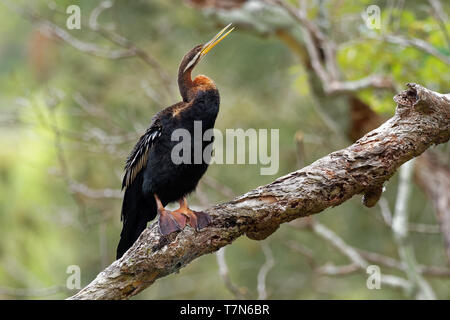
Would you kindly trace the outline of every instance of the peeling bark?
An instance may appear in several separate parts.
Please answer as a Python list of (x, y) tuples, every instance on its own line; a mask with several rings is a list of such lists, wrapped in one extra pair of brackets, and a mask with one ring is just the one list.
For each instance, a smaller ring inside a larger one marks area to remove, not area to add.
[(450, 137), (450, 94), (444, 95), (429, 90), (417, 84), (408, 84), (409, 89), (393, 97), (398, 104), (395, 115), (378, 128), (370, 132), (347, 148), (332, 153), (318, 160), (311, 165), (282, 177), (267, 185), (259, 187), (226, 203), (219, 204), (207, 210), (213, 220), (210, 226), (198, 232), (189, 227), (178, 233), (163, 237), (158, 232), (157, 223), (153, 223), (143, 232), (138, 240), (122, 258), (113, 263), (97, 276), (95, 280), (70, 299), (126, 299), (142, 291), (158, 279), (178, 271), (193, 260), (205, 254), (213, 252), (229, 244), (244, 234), (253, 239), (261, 240), (276, 231), (280, 224), (321, 212), (327, 208), (336, 206), (358, 194), (368, 194), (380, 189), (384, 182), (388, 180), (403, 163), (419, 155), (432, 145), (447, 142)]

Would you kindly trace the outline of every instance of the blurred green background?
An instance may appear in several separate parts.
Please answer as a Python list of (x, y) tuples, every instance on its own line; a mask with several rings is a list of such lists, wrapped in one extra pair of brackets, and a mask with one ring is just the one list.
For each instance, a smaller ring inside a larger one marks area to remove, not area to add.
[[(297, 169), (352, 143), (351, 129), (356, 125), (348, 94), (326, 95), (315, 87), (317, 81), (293, 45), (288, 43), (280, 30), (284, 30), (301, 43), (301, 27), (285, 15), (278, 19), (268, 11), (267, 15), (248, 15), (243, 1), (222, 1), (236, 8), (206, 6), (205, 1), (155, 0), (115, 1), (98, 16), (103, 33), (88, 24), (100, 1), (2, 1), (0, 8), (0, 299), (64, 299), (77, 291), (65, 288), (68, 265), (78, 265), (81, 271), (81, 286), (86, 285), (114, 259), (120, 232), (121, 180), (125, 158), (156, 112), (180, 100), (176, 84), (177, 69), (183, 55), (195, 45), (206, 42), (228, 22), (234, 22), (238, 28), (199, 64), (194, 72), (212, 77), (221, 91), (221, 108), (215, 128), (280, 128), (280, 168), (275, 176), (261, 176), (259, 165), (212, 165), (190, 202), (199, 208), (222, 202)], [(403, 89), (406, 82), (417, 82), (432, 90), (445, 93), (449, 91), (450, 66), (436, 57), (416, 48), (368, 39), (385, 34), (399, 34), (424, 40), (449, 59), (449, 22), (442, 24), (427, 1), (338, 1), (307, 1), (309, 19), (318, 22), (323, 29), (337, 44), (336, 59), (344, 79), (353, 80), (375, 73), (390, 76), (394, 88)], [(381, 290), (369, 290), (366, 286), (367, 275), (363, 270), (335, 276), (317, 273), (316, 267), (327, 264), (348, 265), (349, 260), (316, 234), (295, 224), (285, 224), (264, 242), (265, 250), (273, 255), (273, 265), (265, 276), (266, 291), (268, 299), (413, 299), (414, 293), (383, 285)], [(332, 230), (351, 246), (399, 259), (392, 231), (382, 220), (379, 206), (370, 209), (361, 205), (361, 197), (357, 196), (338, 207), (329, 209), (313, 218)], [(215, 254), (196, 259), (180, 272), (159, 280), (134, 299), (234, 299), (220, 275)], [(230, 279), (246, 298), (258, 298), (257, 276), (267, 259), (260, 243), (243, 237), (225, 249)], [(439, 232), (411, 232), (409, 238), (419, 264), (445, 267), (446, 261), (443, 237)], [(395, 113), (394, 90), (369, 88), (350, 93), (375, 111), (371, 118), (384, 119)], [(412, 190), (409, 205), (411, 223), (438, 226), (433, 204), (417, 185), (412, 182)], [(153, 64), (138, 56), (115, 59), (95, 56), (96, 49), (110, 52), (127, 49), (111, 41), (111, 34), (121, 35), (157, 62)], [(368, 30), (360, 14), (372, 3), (381, 7), (381, 30)], [(439, 299), (450, 299), (450, 278), (425, 276)], [(81, 7), (81, 30), (66, 30), (67, 7), (73, 4)], [(386, 185), (384, 196), (393, 211), (396, 198), (398, 178), (396, 174)], [(71, 36), (69, 43), (51, 32), (54, 25)], [(382, 272), (407, 277), (402, 270), (381, 266)], [(96, 47), (90, 53), (73, 47), (78, 42)], [(434, 147), (448, 162), (448, 146)], [(292, 248), (293, 242), (309, 254), (301, 254)], [(443, 1), (443, 13), (449, 14), (449, 2)]]

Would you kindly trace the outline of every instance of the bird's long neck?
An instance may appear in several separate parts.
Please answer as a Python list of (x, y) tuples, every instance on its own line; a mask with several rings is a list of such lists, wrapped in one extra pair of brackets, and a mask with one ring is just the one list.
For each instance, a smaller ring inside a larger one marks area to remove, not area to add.
[(178, 84), (180, 93), (184, 102), (188, 102), (190, 97), (189, 96), (189, 92), (191, 92), (194, 86), (194, 84), (191, 77), (191, 69), (185, 71), (184, 73), (184, 68), (183, 64), (181, 64), (179, 69), (178, 76)]
[(189, 102), (195, 98), (197, 91), (201, 90), (206, 91), (213, 90), (217, 90), (217, 89), (213, 81), (209, 78), (203, 75), (199, 75), (192, 81), (191, 74), (192, 69), (185, 72), (180, 68), (179, 72), (178, 79), (179, 90), (181, 95), (184, 102)]

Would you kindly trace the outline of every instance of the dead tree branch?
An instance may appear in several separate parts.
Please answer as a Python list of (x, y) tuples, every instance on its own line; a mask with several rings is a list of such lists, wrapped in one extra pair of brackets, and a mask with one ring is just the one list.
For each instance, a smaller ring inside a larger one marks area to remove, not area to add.
[(327, 208), (339, 205), (357, 194), (363, 194), (383, 185), (403, 163), (419, 155), (433, 145), (447, 142), (450, 137), (450, 95), (439, 94), (416, 84), (408, 84), (409, 89), (393, 97), (397, 104), (396, 114), (390, 119), (378, 128), (370, 132), (349, 147), (332, 153), (318, 160), (311, 165), (282, 177), (267, 185), (259, 187), (226, 203), (219, 204), (207, 210), (213, 220), (211, 225), (199, 232), (188, 227), (181, 232), (164, 237), (159, 234), (157, 223), (150, 225), (121, 259), (114, 262), (102, 272), (87, 286), (70, 299), (126, 299), (140, 292), (151, 285), (158, 279), (178, 271), (195, 259), (203, 255), (214, 252), (244, 235), (256, 240), (264, 239), (277, 230), (280, 224), (299, 218), (321, 212)]

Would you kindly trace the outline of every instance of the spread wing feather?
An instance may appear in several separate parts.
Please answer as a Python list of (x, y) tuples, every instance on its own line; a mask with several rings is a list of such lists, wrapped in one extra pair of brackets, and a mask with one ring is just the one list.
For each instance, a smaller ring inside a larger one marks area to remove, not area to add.
[(141, 137), (129, 155), (126, 161), (125, 169), (125, 173), (122, 184), (122, 188), (129, 187), (137, 175), (147, 164), (148, 154), (151, 147), (155, 142), (157, 138), (161, 135), (162, 128), (160, 123), (158, 119), (156, 119)]

